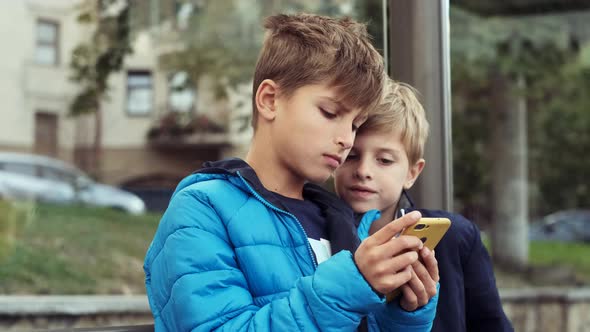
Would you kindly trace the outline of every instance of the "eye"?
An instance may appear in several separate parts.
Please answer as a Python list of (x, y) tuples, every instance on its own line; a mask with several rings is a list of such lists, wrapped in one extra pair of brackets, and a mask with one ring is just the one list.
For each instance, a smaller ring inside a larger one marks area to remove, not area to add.
[(319, 106), (320, 112), (321, 110), (322, 115), (328, 119), (333, 119), (337, 117), (337, 115), (336, 113), (332, 113), (325, 110), (324, 108), (320, 107)]
[(385, 165), (390, 165), (394, 163), (394, 161), (390, 159), (386, 158), (378, 158), (377, 160), (380, 164)]

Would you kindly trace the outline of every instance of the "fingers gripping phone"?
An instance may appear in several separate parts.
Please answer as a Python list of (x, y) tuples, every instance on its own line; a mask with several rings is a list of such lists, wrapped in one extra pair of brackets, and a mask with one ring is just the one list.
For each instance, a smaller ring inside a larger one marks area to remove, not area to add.
[(440, 241), (449, 228), (451, 224), (450, 220), (447, 218), (421, 218), (417, 223), (412, 226), (407, 228), (401, 232), (401, 235), (406, 235), (415, 236), (422, 240), (425, 246), (431, 250), (433, 250)]
[[(417, 223), (403, 230), (399, 235), (405, 235), (416, 236), (423, 242), (425, 246), (431, 250), (433, 250), (448, 230), (452, 222), (447, 218), (421, 218)], [(401, 288), (399, 288), (386, 295), (387, 302), (389, 302), (401, 294)]]

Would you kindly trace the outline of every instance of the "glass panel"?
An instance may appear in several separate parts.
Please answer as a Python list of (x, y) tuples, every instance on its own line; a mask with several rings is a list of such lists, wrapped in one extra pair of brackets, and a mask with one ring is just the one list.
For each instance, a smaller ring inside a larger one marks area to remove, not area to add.
[(143, 115), (151, 113), (153, 101), (152, 82), (151, 74), (147, 73), (128, 73), (128, 85), (127, 108), (127, 112), (132, 115)]
[(58, 181), (63, 181), (63, 177), (61, 172), (60, 172), (56, 169), (49, 167), (41, 167), (41, 177), (44, 178), (51, 180)]
[(5, 164), (4, 162), (2, 169), (7, 172), (11, 172), (16, 174), (23, 175), (37, 176), (37, 170), (35, 165), (31, 164), (20, 163), (6, 162)]
[(133, 73), (128, 76), (128, 85), (133, 88), (133, 87), (144, 86), (151, 86), (151, 75), (147, 74), (141, 74)]
[(184, 71), (180, 71), (172, 74), (168, 82), (169, 88), (168, 94), (169, 94), (168, 106), (171, 112), (185, 113), (192, 112), (195, 104), (196, 93), (195, 92), (194, 85), (190, 80), (188, 73)]
[(65, 182), (71, 184), (75, 183), (76, 174), (67, 171), (63, 169), (54, 168), (54, 167), (45, 166), (40, 168), (41, 173), (41, 177), (44, 178), (56, 181)]
[[(577, 246), (578, 255), (587, 255), (590, 251), (587, 240), (589, 231), (570, 232), (566, 222), (555, 222), (555, 213), (580, 214), (590, 223), (590, 178), (588, 174), (590, 162), (586, 151), (590, 151), (590, 98), (588, 94), (590, 87), (590, 7), (586, 5), (557, 5), (535, 6), (531, 0), (512, 5), (496, 2), (451, 0), (451, 38), (454, 175), (455, 200), (457, 209), (479, 225), (487, 233), (495, 259), (511, 264), (556, 264), (564, 269), (562, 279), (551, 281), (557, 286), (576, 275), (586, 275), (590, 266), (568, 255), (551, 258), (560, 245)], [(583, 283), (590, 284), (590, 278), (583, 277)]]
[(127, 111), (131, 114), (146, 114), (151, 112), (152, 106), (152, 93), (151, 89), (139, 88), (135, 88), (129, 92), (128, 98)]
[(54, 64), (57, 62), (57, 53), (55, 47), (52, 45), (37, 45), (37, 47), (35, 53), (35, 62), (39, 64), (45, 64), (49, 65)]
[(37, 41), (40, 42), (51, 43), (55, 43), (57, 40), (57, 24), (48, 22), (41, 22), (43, 21), (37, 23)]

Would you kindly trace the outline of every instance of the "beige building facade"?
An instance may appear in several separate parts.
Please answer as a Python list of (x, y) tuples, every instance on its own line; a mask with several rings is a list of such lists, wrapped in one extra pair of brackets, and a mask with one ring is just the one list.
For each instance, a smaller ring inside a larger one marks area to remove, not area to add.
[[(169, 74), (158, 69), (158, 53), (164, 46), (158, 40), (162, 41), (161, 32), (154, 33), (155, 29), (148, 29), (134, 34), (132, 45), (134, 52), (126, 58), (123, 71), (111, 74), (109, 96), (102, 102), (102, 150), (99, 170), (90, 170), (79, 157), (81, 151), (90, 151), (94, 137), (94, 115), (74, 117), (69, 115), (70, 104), (79, 90), (75, 83), (69, 79), (71, 72), (69, 67), (72, 51), (80, 43), (91, 39), (93, 29), (76, 21), (80, 12), (80, 1), (62, 0), (24, 0), (3, 2), (0, 14), (0, 40), (4, 41), (5, 48), (0, 57), (0, 96), (3, 106), (0, 110), (0, 150), (29, 152), (47, 155), (75, 163), (103, 182), (118, 185), (139, 177), (161, 176), (180, 177), (199, 167), (203, 160), (216, 159), (236, 151), (232, 148), (248, 141), (242, 137), (232, 144), (226, 134), (194, 140), (185, 145), (173, 140), (167, 144), (150, 144), (148, 133), (168, 110), (169, 96)], [(228, 102), (216, 102), (212, 92), (207, 91), (207, 79), (203, 80), (196, 106), (216, 114), (227, 114)]]

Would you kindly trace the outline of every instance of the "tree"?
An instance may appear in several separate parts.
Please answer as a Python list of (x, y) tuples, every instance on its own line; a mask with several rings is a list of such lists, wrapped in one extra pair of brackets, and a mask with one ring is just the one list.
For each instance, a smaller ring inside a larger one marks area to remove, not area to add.
[[(379, 1), (374, 0), (362, 5), (354, 1), (349, 2), (350, 6), (346, 6), (346, 2), (330, 0), (318, 2), (291, 0), (273, 0), (253, 1), (235, 0), (201, 1), (186, 0), (181, 2), (175, 18), (173, 24), (176, 28), (172, 33), (163, 35), (167, 42), (173, 39), (178, 47), (160, 56), (159, 64), (162, 69), (171, 73), (182, 72), (187, 73), (190, 78), (187, 83), (198, 89), (199, 80), (205, 76), (212, 78), (216, 99), (229, 99), (231, 105), (237, 91), (245, 91), (242, 86), (251, 82), (257, 57), (263, 40), (262, 18), (278, 12), (299, 12), (311, 9), (315, 12), (334, 15), (342, 15), (341, 10), (353, 11), (355, 2), (357, 4), (356, 13), (363, 15), (383, 4)], [(246, 112), (236, 111), (234, 106), (231, 117), (241, 116), (236, 113), (251, 115), (251, 110)], [(375, 31), (381, 35), (383, 27), (376, 27)], [(244, 98), (243, 93), (239, 93), (240, 104)], [(247, 94), (251, 97), (251, 88)]]
[[(547, 212), (574, 206), (582, 207), (589, 197), (587, 181), (582, 180), (587, 171), (587, 162), (580, 160), (581, 150), (590, 148), (588, 134), (590, 117), (587, 111), (588, 98), (581, 97), (590, 85), (585, 75), (587, 66), (581, 60), (577, 39), (570, 34), (565, 18), (557, 16), (508, 18), (504, 17), (484, 18), (473, 15), (453, 6), (451, 11), (453, 112), (455, 161), (456, 195), (467, 215), (475, 214), (491, 221), (492, 247), (495, 261), (507, 266), (521, 268), (527, 263), (529, 198), (542, 202), (531, 209), (534, 214)], [(575, 130), (559, 132), (553, 128), (564, 128), (566, 124)], [(563, 188), (563, 184), (570, 184), (573, 189), (555, 190)]]
[(100, 171), (99, 165), (102, 147), (102, 102), (107, 96), (109, 88), (108, 81), (111, 74), (121, 70), (124, 63), (125, 56), (131, 53), (129, 26), (129, 6), (126, 0), (105, 0), (95, 1), (89, 0), (82, 3), (81, 8), (81, 13), (78, 18), (80, 24), (95, 26), (95, 30), (90, 40), (79, 45), (73, 50), (70, 66), (72, 74), (70, 78), (80, 86), (80, 91), (74, 98), (70, 106), (70, 115), (77, 116), (84, 114), (94, 114), (95, 127), (91, 165), (92, 173), (98, 175)]
[(548, 45), (539, 45), (531, 52), (545, 59), (545, 71), (531, 79), (537, 92), (529, 96), (529, 103), (539, 110), (535, 117), (530, 117), (529, 141), (531, 148), (531, 179), (533, 186), (532, 195), (538, 203), (534, 208), (537, 214), (544, 215), (559, 210), (578, 208), (588, 208), (590, 204), (590, 185), (587, 174), (590, 167), (590, 159), (584, 157), (590, 147), (590, 97), (586, 92), (590, 87), (590, 45), (581, 46), (573, 39), (567, 49), (557, 49)]
[[(245, 2), (227, 1), (217, 1), (199, 2), (195, 5), (190, 0), (182, 4), (183, 8), (178, 11), (184, 13), (177, 21), (177, 26), (175, 38), (178, 42), (179, 47), (161, 55), (159, 59), (159, 64), (163, 70), (171, 72), (182, 71), (188, 73), (191, 83), (196, 85), (202, 76), (207, 75), (214, 79), (215, 92), (217, 97), (224, 97), (226, 93), (225, 87), (229, 84), (234, 85), (251, 79), (253, 67), (258, 53), (258, 41), (254, 32), (259, 26), (258, 18), (246, 12), (256, 10), (252, 8), (241, 8)], [(234, 24), (227, 24), (228, 20)]]

